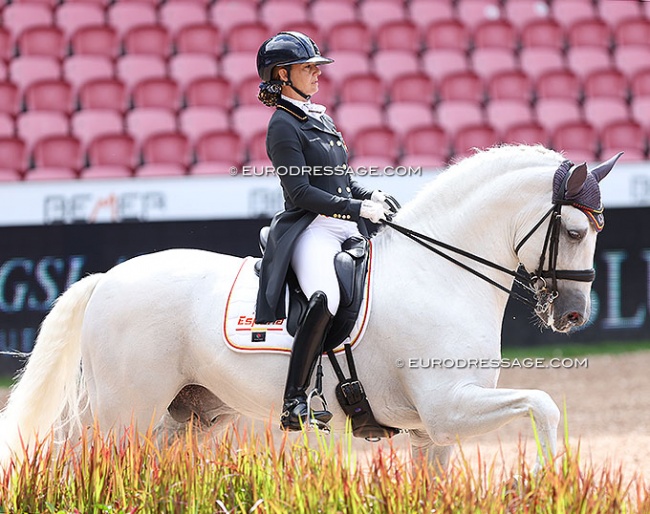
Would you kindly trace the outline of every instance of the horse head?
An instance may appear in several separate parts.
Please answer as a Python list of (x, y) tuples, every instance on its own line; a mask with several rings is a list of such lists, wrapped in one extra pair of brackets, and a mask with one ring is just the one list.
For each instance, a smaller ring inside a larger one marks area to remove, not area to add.
[[(620, 153), (589, 171), (585, 163), (574, 165), (569, 161), (562, 163), (555, 173), (553, 183), (553, 207), (546, 213), (549, 220), (545, 234), (539, 223), (528, 233), (517, 247), (518, 254), (523, 265), (531, 274), (530, 284), (534, 292), (537, 304), (534, 311), (544, 325), (557, 332), (568, 332), (585, 324), (590, 317), (590, 290), (595, 275), (593, 264), (597, 236), (604, 226), (604, 222), (599, 183), (611, 170), (622, 153)], [(522, 245), (528, 238), (532, 241), (530, 247), (523, 251)]]

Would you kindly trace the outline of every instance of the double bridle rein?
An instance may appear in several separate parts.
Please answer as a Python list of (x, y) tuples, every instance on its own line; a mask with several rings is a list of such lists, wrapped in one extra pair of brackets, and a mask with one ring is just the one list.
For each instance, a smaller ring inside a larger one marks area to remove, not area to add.
[[(545, 313), (559, 294), (557, 284), (558, 279), (581, 282), (593, 282), (595, 278), (595, 269), (577, 270), (557, 270), (557, 263), (561, 224), (561, 210), (563, 205), (576, 206), (574, 202), (565, 199), (567, 184), (574, 164), (569, 161), (564, 161), (556, 172), (567, 171), (561, 186), (561, 200), (554, 200), (552, 206), (515, 247), (515, 255), (550, 216), (550, 219), (537, 269), (531, 275), (522, 265), (516, 270), (511, 270), (477, 255), (397, 224), (389, 220), (384, 223), (434, 253), (462, 268), (508, 294), (517, 300), (535, 309), (537, 313)], [(478, 263), (512, 276), (515, 282), (534, 297), (536, 301), (505, 287), (484, 274), (441, 250), (442, 249), (454, 253)], [(544, 268), (548, 261), (548, 268)]]

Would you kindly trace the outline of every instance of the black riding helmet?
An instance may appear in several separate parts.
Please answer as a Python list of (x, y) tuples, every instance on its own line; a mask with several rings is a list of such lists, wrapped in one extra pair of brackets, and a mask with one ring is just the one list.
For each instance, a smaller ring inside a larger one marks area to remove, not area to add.
[(263, 83), (259, 86), (263, 93), (267, 91), (278, 96), (282, 85), (289, 85), (304, 98), (308, 99), (310, 95), (306, 95), (291, 84), (291, 79), (284, 81), (272, 80), (272, 71), (277, 66), (289, 66), (295, 64), (309, 63), (320, 64), (330, 64), (333, 60), (322, 56), (318, 47), (311, 38), (299, 32), (289, 31), (281, 32), (267, 40), (260, 46), (257, 56), (257, 66), (258, 74)]

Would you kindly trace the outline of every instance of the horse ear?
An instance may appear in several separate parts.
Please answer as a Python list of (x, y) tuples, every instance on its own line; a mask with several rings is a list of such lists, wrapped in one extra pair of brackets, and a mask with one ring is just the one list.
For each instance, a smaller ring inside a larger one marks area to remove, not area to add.
[(573, 169), (566, 186), (565, 198), (573, 198), (577, 197), (581, 190), (586, 180), (587, 176), (587, 168), (586, 163), (581, 163), (583, 164), (576, 165)]
[(596, 179), (599, 182), (609, 173), (623, 153), (624, 152), (619, 152), (618, 154), (591, 170), (591, 173)]

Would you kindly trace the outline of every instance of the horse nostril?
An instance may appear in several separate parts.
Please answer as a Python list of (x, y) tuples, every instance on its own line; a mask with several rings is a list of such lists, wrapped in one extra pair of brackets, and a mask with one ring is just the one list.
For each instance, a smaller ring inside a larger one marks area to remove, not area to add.
[(572, 312), (571, 312), (566, 315), (567, 321), (575, 325), (578, 325), (582, 323), (582, 315), (575, 311), (574, 311)]

